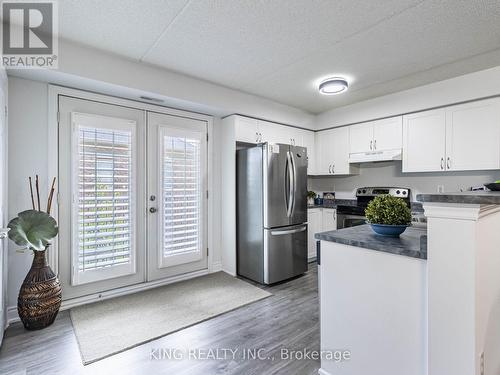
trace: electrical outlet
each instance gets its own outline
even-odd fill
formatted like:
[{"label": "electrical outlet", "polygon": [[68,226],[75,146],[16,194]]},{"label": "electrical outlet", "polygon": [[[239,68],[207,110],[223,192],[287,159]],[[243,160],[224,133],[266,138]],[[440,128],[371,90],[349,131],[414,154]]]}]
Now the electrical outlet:
[{"label": "electrical outlet", "polygon": [[438,185],[437,188],[437,192],[440,193],[444,193],[444,185]]},{"label": "electrical outlet", "polygon": [[480,375],[484,375],[485,371],[484,356],[484,352],[482,352],[480,358]]}]

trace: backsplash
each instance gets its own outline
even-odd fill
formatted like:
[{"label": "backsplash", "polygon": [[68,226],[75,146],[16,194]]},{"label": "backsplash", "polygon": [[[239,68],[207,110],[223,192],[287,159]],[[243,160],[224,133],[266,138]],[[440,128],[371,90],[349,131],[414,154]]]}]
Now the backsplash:
[{"label": "backsplash", "polygon": [[433,193],[438,191],[438,185],[444,186],[444,192],[453,192],[470,189],[473,186],[479,186],[500,179],[500,170],[485,171],[449,172],[443,173],[439,172],[433,173],[401,173],[402,167],[400,160],[399,161],[386,162],[362,164],[359,170],[360,175],[343,177],[310,177],[308,180],[308,189],[319,192],[326,191],[335,191],[337,199],[354,199],[356,188],[364,186],[390,186],[407,187],[412,189],[411,200],[414,201],[417,194],[422,193]]}]

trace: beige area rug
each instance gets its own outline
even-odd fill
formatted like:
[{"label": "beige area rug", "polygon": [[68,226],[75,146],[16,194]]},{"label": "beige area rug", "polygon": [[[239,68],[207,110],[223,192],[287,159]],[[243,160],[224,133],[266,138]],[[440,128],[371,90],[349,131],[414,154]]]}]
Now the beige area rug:
[{"label": "beige area rug", "polygon": [[116,298],[71,309],[70,313],[81,354],[83,363],[88,364],[203,321],[232,310],[267,297],[272,294],[241,280],[221,272],[220,272],[130,295]]}]

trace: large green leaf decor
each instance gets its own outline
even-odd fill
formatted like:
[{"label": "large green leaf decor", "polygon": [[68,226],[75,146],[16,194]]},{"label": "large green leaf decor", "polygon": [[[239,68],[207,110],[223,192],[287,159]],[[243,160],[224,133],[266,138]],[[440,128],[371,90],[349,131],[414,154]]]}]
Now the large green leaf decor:
[{"label": "large green leaf decor", "polygon": [[9,238],[18,245],[27,248],[38,251],[45,250],[46,246],[50,244],[50,242],[58,233],[57,221],[47,213],[36,210],[27,210],[18,214],[18,216],[10,221],[8,225],[9,230]]}]

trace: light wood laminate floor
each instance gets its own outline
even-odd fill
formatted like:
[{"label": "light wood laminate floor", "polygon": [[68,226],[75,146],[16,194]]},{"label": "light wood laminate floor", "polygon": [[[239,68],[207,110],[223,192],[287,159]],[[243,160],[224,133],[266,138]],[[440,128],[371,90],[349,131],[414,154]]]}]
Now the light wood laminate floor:
[{"label": "light wood laminate floor", "polygon": [[[40,331],[27,331],[18,323],[8,327],[0,353],[0,374],[73,374],[150,374],[203,375],[216,374],[261,375],[276,374],[299,375],[317,374],[320,363],[314,360],[289,360],[281,358],[281,350],[319,350],[320,345],[317,267],[311,263],[308,272],[303,276],[281,284],[263,288],[272,292],[273,296],[139,346],[86,366],[82,365],[79,351],[68,311],[61,312],[52,326]],[[196,357],[219,349],[218,357],[224,357],[223,349],[237,350],[234,359],[231,354],[224,359],[189,359],[189,348]],[[265,349],[260,352],[266,359],[242,359],[243,352],[247,349]],[[169,349],[177,349],[183,359],[156,359],[162,354],[156,349],[164,349],[164,353],[168,353]]]}]

